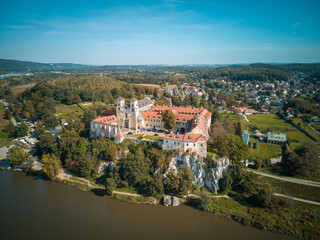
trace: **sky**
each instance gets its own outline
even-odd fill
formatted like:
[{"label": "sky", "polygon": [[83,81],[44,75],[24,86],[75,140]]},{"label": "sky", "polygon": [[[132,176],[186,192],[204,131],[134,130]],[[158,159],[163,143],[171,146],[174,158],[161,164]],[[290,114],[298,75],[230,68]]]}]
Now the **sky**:
[{"label": "sky", "polygon": [[185,64],[226,64],[264,62],[320,62],[320,0],[286,0],[253,1],[177,0],[133,0],[129,1],[115,0],[94,0],[88,1],[76,0],[0,0],[0,58],[51,63],[63,62],[100,65],[113,65],[170,64],[174,65]]}]

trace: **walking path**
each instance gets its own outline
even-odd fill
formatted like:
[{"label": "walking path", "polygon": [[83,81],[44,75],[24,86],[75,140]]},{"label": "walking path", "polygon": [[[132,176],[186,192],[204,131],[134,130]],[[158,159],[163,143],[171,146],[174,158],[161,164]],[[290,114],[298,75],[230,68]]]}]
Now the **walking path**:
[{"label": "walking path", "polygon": [[247,171],[264,176],[280,180],[295,183],[309,186],[318,187],[320,188],[320,182],[311,181],[302,179],[287,177],[282,177],[266,173],[264,173],[257,171],[249,169],[246,169]]},{"label": "walking path", "polygon": [[275,196],[278,196],[292,199],[296,201],[298,201],[311,204],[320,206],[320,202],[317,202],[303,199],[290,196],[278,193],[274,193]]},{"label": "walking path", "polygon": [[114,191],[111,193],[121,194],[122,195],[135,196],[138,197],[143,196],[145,195],[139,194],[130,193],[126,192]]},{"label": "walking path", "polygon": [[[229,196],[227,195],[218,195],[214,196],[210,196],[213,198],[229,198]],[[200,196],[198,195],[193,194],[189,194],[184,196],[185,197],[200,198]]]},{"label": "walking path", "polygon": [[[80,178],[75,176],[68,171],[64,169],[63,169],[59,172],[58,176],[61,180],[65,180],[76,183],[81,184],[83,184],[93,188],[106,189],[103,187],[98,185],[94,185],[88,180],[84,178]],[[71,178],[75,178],[80,180],[79,181],[71,179]],[[81,182],[83,181],[87,183],[85,183]]]}]

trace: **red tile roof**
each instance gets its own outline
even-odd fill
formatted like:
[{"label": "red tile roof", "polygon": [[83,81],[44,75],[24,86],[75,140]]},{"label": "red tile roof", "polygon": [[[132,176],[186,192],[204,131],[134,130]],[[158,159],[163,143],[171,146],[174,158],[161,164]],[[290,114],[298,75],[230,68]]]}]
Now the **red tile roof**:
[{"label": "red tile roof", "polygon": [[111,124],[112,122],[116,122],[117,120],[116,116],[114,115],[109,116],[104,117],[98,116],[95,120],[94,118],[94,122],[96,122],[104,124]]},{"label": "red tile roof", "polygon": [[123,138],[123,135],[119,134],[121,133],[116,133],[115,135],[114,133],[114,138]]},{"label": "red tile roof", "polygon": [[191,142],[202,141],[206,141],[205,137],[201,134],[177,134],[171,133],[173,134],[168,134],[163,137],[163,139],[178,140],[176,141]]}]

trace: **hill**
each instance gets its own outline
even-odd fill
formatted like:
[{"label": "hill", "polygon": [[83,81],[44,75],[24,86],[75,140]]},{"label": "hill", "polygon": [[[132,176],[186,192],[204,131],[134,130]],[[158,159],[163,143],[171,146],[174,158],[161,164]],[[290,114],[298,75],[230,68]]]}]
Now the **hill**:
[{"label": "hill", "polygon": [[78,69],[89,68],[92,66],[86,65],[67,63],[42,63],[27,61],[10,60],[4,59],[0,59],[0,71],[3,72],[21,72],[42,71],[50,71],[72,69]]}]

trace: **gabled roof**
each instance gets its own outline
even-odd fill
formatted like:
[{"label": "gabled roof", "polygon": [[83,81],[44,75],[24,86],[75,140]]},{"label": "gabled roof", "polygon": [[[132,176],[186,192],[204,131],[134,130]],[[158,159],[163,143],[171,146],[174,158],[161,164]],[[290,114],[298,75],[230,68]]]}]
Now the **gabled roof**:
[{"label": "gabled roof", "polygon": [[115,100],[118,101],[124,100],[124,98],[120,97],[119,97]]},{"label": "gabled roof", "polygon": [[116,116],[114,115],[109,116],[104,117],[98,116],[95,120],[94,118],[94,122],[105,124],[109,124],[108,125],[112,123],[112,122],[116,122],[117,120]]},{"label": "gabled roof", "polygon": [[143,99],[138,101],[138,107],[139,109],[149,105],[154,103],[147,97]]}]

